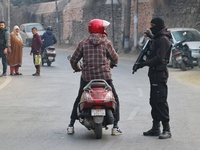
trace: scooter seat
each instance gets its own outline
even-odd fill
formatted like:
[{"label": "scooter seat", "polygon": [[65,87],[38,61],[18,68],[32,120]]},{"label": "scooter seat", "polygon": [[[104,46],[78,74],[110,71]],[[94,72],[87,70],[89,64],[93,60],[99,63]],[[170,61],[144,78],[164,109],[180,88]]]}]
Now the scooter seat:
[{"label": "scooter seat", "polygon": [[103,82],[94,82],[91,84],[91,88],[105,88],[106,84]]}]

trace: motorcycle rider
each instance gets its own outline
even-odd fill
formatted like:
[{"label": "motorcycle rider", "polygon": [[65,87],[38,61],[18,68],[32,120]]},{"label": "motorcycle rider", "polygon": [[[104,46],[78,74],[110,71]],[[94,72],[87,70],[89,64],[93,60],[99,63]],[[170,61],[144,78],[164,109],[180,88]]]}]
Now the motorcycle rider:
[{"label": "motorcycle rider", "polygon": [[[150,96],[151,114],[153,121],[153,125],[151,129],[143,133],[144,136],[159,136],[159,139],[163,139],[170,138],[171,136],[169,121],[170,121],[169,113],[169,109],[167,99],[168,91],[167,82],[169,74],[168,73],[167,64],[169,59],[171,48],[171,41],[170,43],[171,35],[170,33],[165,26],[163,19],[159,17],[158,17],[151,19],[150,25],[150,29],[153,35],[153,36],[147,32],[145,33],[148,37],[152,38],[152,45],[150,49],[151,52],[149,58],[144,62],[138,63],[138,69],[143,67],[145,66],[149,66],[148,77],[149,75],[150,85]],[[163,131],[164,132],[160,133],[160,122],[162,122],[163,127]]]},{"label": "motorcycle rider", "polygon": [[[81,96],[83,92],[83,88],[93,79],[103,79],[112,87],[112,91],[114,95],[117,106],[116,111],[114,114],[115,119],[111,134],[114,135],[119,135],[123,132],[119,129],[118,125],[119,117],[119,99],[114,87],[111,76],[111,68],[115,66],[118,62],[118,55],[115,50],[110,40],[108,40],[106,31],[105,30],[110,23],[104,20],[98,19],[94,19],[89,22],[88,27],[88,32],[90,33],[89,37],[86,38],[81,41],[70,59],[71,67],[77,72],[81,71],[82,73],[80,81],[80,86],[79,90],[78,95],[74,103],[73,109],[71,115],[71,120],[69,125],[67,129],[67,133],[70,134],[74,134],[74,124],[76,119],[78,119],[77,112],[77,108],[79,101],[80,103]],[[83,63],[82,66],[79,66],[78,61],[82,58]]]},{"label": "motorcycle rider", "polygon": [[43,40],[43,44],[41,50],[41,54],[43,54],[45,48],[49,46],[51,46],[57,43],[57,40],[54,34],[53,35],[53,30],[51,26],[48,26],[45,33],[42,35],[41,39]]}]

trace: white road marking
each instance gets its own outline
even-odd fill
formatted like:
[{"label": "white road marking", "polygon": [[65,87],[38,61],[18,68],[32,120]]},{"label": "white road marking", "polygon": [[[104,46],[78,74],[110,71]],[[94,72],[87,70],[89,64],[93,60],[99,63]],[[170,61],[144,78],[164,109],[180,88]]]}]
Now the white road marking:
[{"label": "white road marking", "polygon": [[143,90],[140,88],[138,88],[139,97],[143,97],[144,95]]},{"label": "white road marking", "polygon": [[7,77],[0,77],[2,78],[6,78],[4,82],[0,85],[0,90],[4,88],[7,84],[9,84],[12,79],[10,76],[5,76]]},{"label": "white road marking", "polygon": [[133,120],[133,119],[139,111],[140,109],[140,107],[135,107],[128,117],[127,120]]}]

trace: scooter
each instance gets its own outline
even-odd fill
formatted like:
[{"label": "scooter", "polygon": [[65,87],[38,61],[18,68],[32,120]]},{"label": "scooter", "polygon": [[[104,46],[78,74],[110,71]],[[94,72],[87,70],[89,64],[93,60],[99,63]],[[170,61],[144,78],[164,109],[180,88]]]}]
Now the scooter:
[{"label": "scooter", "polygon": [[42,54],[42,65],[44,65],[44,63],[47,63],[48,66],[51,66],[52,62],[56,61],[55,60],[56,55],[56,51],[54,46],[49,46],[45,48],[43,53]]},{"label": "scooter", "polygon": [[[81,99],[78,105],[77,110],[77,111],[79,122],[89,130],[94,130],[95,135],[97,139],[101,139],[103,131],[102,130],[104,127],[107,131],[108,127],[106,126],[114,124],[115,119],[113,114],[116,110],[117,103],[116,102],[114,96],[112,92],[112,89],[108,83],[103,79],[93,79],[95,80],[91,80],[83,89],[84,91],[82,94]],[[71,59],[71,55],[67,56],[68,61],[69,60]],[[79,64],[81,68],[82,64],[79,60]],[[116,67],[116,65],[115,65],[111,67]]]},{"label": "scooter", "polygon": [[183,40],[179,42],[178,42],[175,44],[173,49],[172,50],[175,63],[176,64],[184,71],[188,69],[186,68],[192,68],[194,67],[193,60],[191,54],[191,50],[190,52],[188,45],[186,44],[182,44],[187,40]]},{"label": "scooter", "polygon": [[113,113],[115,110],[117,105],[114,97],[112,91],[112,89],[105,80],[101,79],[94,79],[96,80],[92,80],[83,88],[84,92],[83,93],[77,110],[79,119],[79,122],[83,125],[89,130],[93,129],[97,140],[102,138],[102,128],[108,129],[107,125],[110,125],[114,123],[114,118]]}]

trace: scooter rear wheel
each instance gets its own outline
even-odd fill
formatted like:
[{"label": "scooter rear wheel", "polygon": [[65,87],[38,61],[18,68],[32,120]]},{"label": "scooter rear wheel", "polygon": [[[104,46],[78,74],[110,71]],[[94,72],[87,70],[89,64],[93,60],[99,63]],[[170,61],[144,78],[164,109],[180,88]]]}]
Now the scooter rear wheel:
[{"label": "scooter rear wheel", "polygon": [[49,60],[47,63],[48,66],[51,66],[51,62]]},{"label": "scooter rear wheel", "polygon": [[187,67],[185,63],[186,62],[182,62],[180,65],[180,68],[184,71],[186,71]]},{"label": "scooter rear wheel", "polygon": [[95,124],[95,129],[94,130],[96,137],[96,139],[101,139],[102,137],[102,123],[100,124]]},{"label": "scooter rear wheel", "polygon": [[42,67],[44,64],[44,60],[42,58]]},{"label": "scooter rear wheel", "polygon": [[179,68],[177,67],[177,63],[173,58],[172,60],[172,68]]}]

